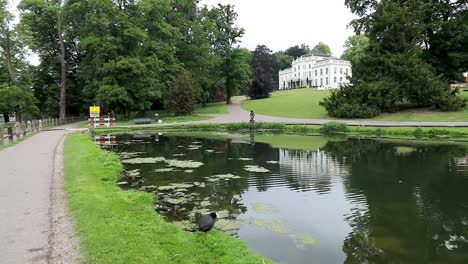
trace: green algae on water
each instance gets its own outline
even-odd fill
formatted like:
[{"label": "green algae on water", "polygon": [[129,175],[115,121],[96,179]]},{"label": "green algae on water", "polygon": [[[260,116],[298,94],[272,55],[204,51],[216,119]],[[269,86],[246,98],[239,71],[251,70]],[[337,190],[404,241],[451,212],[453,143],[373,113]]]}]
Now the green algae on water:
[{"label": "green algae on water", "polygon": [[136,158],[124,160],[123,159],[122,163],[129,164],[145,164],[156,163],[165,161],[165,158],[163,157],[147,157],[145,158]]},{"label": "green algae on water", "polygon": [[252,203],[252,207],[253,211],[254,211],[261,214],[271,214],[278,213],[279,211],[277,208],[270,204],[254,203]]}]

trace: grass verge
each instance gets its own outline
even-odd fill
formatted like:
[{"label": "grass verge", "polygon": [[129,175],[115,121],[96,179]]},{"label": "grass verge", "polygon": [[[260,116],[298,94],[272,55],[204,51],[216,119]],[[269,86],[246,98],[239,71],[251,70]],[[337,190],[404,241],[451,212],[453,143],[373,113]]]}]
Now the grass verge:
[{"label": "grass verge", "polygon": [[[162,126],[153,128],[139,128],[117,129],[105,129],[95,130],[99,134],[111,134],[135,132],[141,132],[141,133],[154,131],[163,132],[184,132],[188,133],[203,132],[212,132],[249,133],[249,131],[275,133],[281,133],[299,135],[321,135],[323,126],[315,125],[288,125],[277,123],[257,123],[253,126],[248,123],[234,123],[230,124],[209,124]],[[349,136],[380,138],[410,139],[433,140],[457,140],[468,141],[468,128],[462,128],[450,127],[444,128],[422,127],[369,127],[347,126],[345,134]]]},{"label": "grass verge", "polygon": [[115,154],[101,150],[91,142],[86,135],[76,133],[70,135],[66,138],[64,151],[66,188],[68,195],[69,205],[82,246],[83,252],[83,262],[88,263],[263,263],[270,262],[250,251],[243,242],[219,231],[214,230],[208,234],[183,232],[174,225],[166,222],[156,214],[153,208],[154,196],[150,194],[136,191],[123,191],[116,186],[115,182],[122,169],[122,165]]}]

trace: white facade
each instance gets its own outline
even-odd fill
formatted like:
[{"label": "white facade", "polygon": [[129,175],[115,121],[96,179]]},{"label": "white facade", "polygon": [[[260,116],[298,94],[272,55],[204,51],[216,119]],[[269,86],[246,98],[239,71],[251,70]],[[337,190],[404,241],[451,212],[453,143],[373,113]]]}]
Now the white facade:
[{"label": "white facade", "polygon": [[344,84],[349,84],[349,79],[347,78],[352,76],[351,63],[348,61],[329,56],[311,55],[306,55],[296,59],[292,63],[292,67],[279,72],[279,89],[281,90],[299,87],[308,87],[313,86],[318,87],[319,90],[330,89],[336,89],[340,87]]}]

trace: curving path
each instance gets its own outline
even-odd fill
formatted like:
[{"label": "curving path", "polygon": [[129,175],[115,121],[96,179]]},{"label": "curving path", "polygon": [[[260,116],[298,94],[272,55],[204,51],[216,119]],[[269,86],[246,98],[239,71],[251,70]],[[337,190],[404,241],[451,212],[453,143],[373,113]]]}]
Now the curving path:
[{"label": "curving path", "polygon": [[[265,122],[289,124],[320,125],[335,121],[341,122],[351,126],[391,127],[468,127],[468,122],[412,122],[390,121],[378,121],[356,120],[349,120],[313,119],[291,118],[278,117],[256,114],[255,118],[256,122]],[[239,99],[227,106],[228,114],[214,115],[214,119],[205,120],[162,124],[138,125],[116,126],[118,128],[150,127],[182,125],[203,124],[223,124],[245,122],[249,122],[250,116],[249,111],[244,110],[241,106],[243,99]]]}]

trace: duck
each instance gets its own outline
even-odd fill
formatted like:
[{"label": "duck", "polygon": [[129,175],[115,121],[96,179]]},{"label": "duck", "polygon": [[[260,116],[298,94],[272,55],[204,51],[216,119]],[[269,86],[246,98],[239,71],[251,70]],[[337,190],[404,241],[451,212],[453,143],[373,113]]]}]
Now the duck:
[{"label": "duck", "polygon": [[210,214],[200,217],[197,222],[197,227],[198,231],[204,232],[208,232],[209,231],[213,228],[218,217],[216,213],[210,213]]}]

